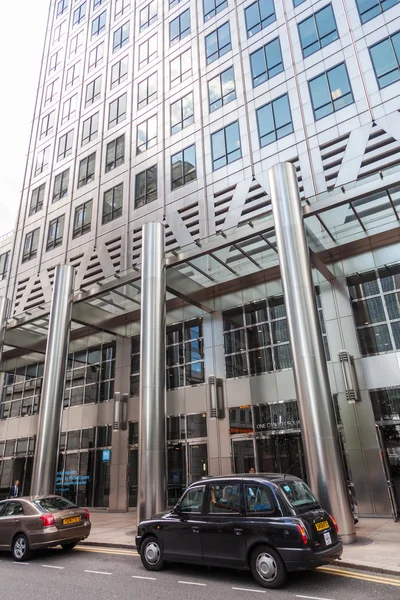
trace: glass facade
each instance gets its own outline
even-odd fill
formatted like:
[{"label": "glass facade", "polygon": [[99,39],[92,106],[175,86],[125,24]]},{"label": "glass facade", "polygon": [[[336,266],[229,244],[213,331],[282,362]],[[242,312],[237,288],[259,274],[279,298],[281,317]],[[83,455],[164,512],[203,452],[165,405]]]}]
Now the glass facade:
[{"label": "glass facade", "polygon": [[36,435],[29,437],[24,437],[13,439],[0,440],[0,500],[6,499],[10,491],[12,483],[18,479],[20,484],[21,495],[29,495],[31,482]]}]

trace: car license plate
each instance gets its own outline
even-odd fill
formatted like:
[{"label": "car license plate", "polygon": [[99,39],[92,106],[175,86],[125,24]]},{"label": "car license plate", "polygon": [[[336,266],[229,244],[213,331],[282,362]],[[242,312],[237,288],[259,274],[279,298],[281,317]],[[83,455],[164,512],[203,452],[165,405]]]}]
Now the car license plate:
[{"label": "car license plate", "polygon": [[327,533],[324,533],[325,544],[328,545],[332,544],[332,541],[331,536],[329,532],[325,532]]},{"label": "car license plate", "polygon": [[323,521],[323,522],[316,523],[316,527],[317,531],[322,531],[329,528],[329,523],[327,521]]},{"label": "car license plate", "polygon": [[63,519],[63,524],[66,525],[79,522],[80,521],[80,517],[79,516],[75,517],[67,518]]}]

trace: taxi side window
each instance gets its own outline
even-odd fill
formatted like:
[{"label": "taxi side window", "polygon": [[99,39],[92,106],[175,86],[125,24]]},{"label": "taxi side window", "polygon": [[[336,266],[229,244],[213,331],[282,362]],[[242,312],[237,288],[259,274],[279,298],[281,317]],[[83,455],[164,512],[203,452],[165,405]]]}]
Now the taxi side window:
[{"label": "taxi side window", "polygon": [[240,497],[240,485],[228,483],[224,485],[210,485],[209,502],[208,513],[240,513],[241,508]]},{"label": "taxi side window", "polygon": [[202,511],[203,500],[204,496],[205,486],[201,486],[189,490],[184,496],[181,501],[179,506],[180,512],[185,513],[196,513],[200,514]]},{"label": "taxi side window", "polygon": [[272,491],[269,486],[256,484],[247,484],[244,486],[245,492],[246,513],[256,516],[257,514],[261,515],[274,515],[277,511],[275,499]]}]

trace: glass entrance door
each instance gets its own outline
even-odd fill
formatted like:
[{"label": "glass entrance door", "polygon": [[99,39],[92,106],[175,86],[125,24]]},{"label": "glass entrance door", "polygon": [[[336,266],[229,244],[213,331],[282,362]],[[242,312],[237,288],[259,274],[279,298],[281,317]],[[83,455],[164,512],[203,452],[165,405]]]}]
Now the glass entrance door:
[{"label": "glass entrance door", "polygon": [[129,451],[128,483],[128,507],[137,507],[138,483],[138,448],[130,448]]},{"label": "glass entrance door", "polygon": [[189,451],[189,484],[199,480],[208,474],[208,452],[206,443],[192,443],[188,445]]},{"label": "glass entrance door", "polygon": [[178,500],[181,496],[186,488],[186,449],[184,444],[176,444],[168,446],[168,505],[171,506],[175,505]]},{"label": "glass entrance door", "polygon": [[253,439],[232,439],[232,449],[233,471],[235,473],[249,473],[251,469],[255,469],[255,459],[254,446]]},{"label": "glass entrance door", "polygon": [[270,473],[284,473],[288,472],[307,481],[301,435],[300,433],[296,434],[285,434],[273,435],[262,437],[256,439],[259,467],[259,472]]},{"label": "glass entrance door", "polygon": [[388,484],[388,490],[391,503],[394,521],[397,521],[400,517],[400,424],[394,424],[390,425],[377,425],[377,432],[379,441],[381,448],[381,454],[387,480]]}]

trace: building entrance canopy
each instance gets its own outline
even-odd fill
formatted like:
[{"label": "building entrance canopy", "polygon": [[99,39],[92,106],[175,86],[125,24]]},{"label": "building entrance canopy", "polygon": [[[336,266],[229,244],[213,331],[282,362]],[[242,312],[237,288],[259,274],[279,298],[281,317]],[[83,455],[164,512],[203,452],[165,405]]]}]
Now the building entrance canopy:
[{"label": "building entrance canopy", "polygon": [[[240,279],[242,285],[251,285],[260,277],[279,278],[279,262],[271,207],[268,203],[261,217],[227,229],[222,228],[215,234],[173,251],[166,250],[167,286],[167,308],[179,299],[195,305],[207,312],[213,312],[213,298],[231,289],[235,281]],[[301,202],[313,265],[329,280],[335,280],[335,276],[326,265],[341,258],[388,242],[391,236],[397,242],[400,217],[400,180],[397,166]],[[71,350],[82,339],[101,331],[113,337],[117,335],[130,336],[139,332],[140,320],[141,274],[139,265],[104,279],[89,289],[74,291],[70,345]],[[15,316],[8,320],[0,370],[4,371],[42,358],[46,348],[50,309],[50,302]]]}]

